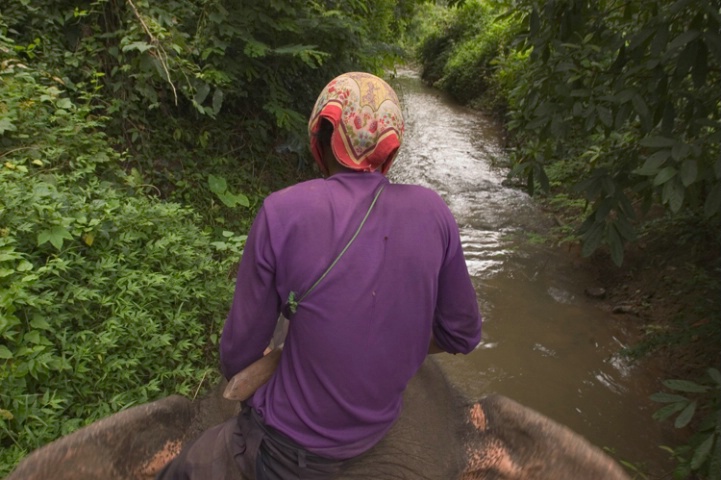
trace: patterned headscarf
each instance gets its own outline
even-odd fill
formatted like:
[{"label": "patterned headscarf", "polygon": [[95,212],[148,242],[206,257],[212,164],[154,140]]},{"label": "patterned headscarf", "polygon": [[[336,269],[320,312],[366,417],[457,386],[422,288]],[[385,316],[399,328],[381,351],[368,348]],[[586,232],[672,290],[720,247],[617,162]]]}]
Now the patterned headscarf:
[{"label": "patterned headscarf", "polygon": [[322,157],[317,135],[322,118],[326,118],[334,126],[331,141],[332,151],[339,162],[350,169],[371,172],[379,169],[383,174],[387,173],[401,145],[404,128],[404,123],[399,100],[392,88],[383,80],[371,74],[359,72],[351,72],[339,76],[332,80],[319,95],[308,124],[311,148],[315,160],[323,172],[327,173]]}]

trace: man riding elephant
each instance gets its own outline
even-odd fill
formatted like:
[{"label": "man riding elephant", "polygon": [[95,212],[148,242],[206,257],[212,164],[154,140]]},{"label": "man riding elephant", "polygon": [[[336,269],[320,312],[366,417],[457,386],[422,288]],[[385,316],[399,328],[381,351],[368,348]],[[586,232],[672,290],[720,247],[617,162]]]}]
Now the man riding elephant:
[{"label": "man riding elephant", "polygon": [[239,472],[250,479],[329,478],[339,472],[348,461],[364,454],[382,439],[401,415],[403,392],[429,352],[470,353],[480,341],[481,318],[476,297],[465,263],[458,228],[449,208],[435,192],[420,186],[391,184],[385,176],[401,145],[404,127],[400,104],[394,90],[381,78],[357,71],[334,78],[319,95],[309,122],[311,151],[325,178],[304,182],[268,196],[251,227],[238,273],[235,296],[220,342],[221,368],[228,379],[262,357],[273,336],[279,312],[289,318],[289,328],[278,366],[271,378],[254,393],[237,418],[204,433],[159,475],[163,479],[204,479]]},{"label": "man riding elephant", "polygon": [[[602,451],[569,429],[530,409],[502,396],[494,395],[468,402],[447,380],[440,367],[430,358],[422,365],[404,392],[401,416],[381,441],[361,456],[346,462],[335,477],[339,480],[389,480],[394,479],[431,480],[630,480],[618,464]],[[123,411],[81,429],[33,452],[4,480],[152,480],[165,464],[201,431],[223,422],[237,414],[238,403],[223,399],[221,387],[204,398],[192,402],[184,397],[172,396]],[[207,478],[213,480],[228,478],[225,473],[234,473],[223,450],[224,442],[216,448],[210,448],[205,462],[215,463],[216,472],[211,471]],[[244,479],[238,471],[236,479]]]},{"label": "man riding elephant", "polygon": [[[351,72],[332,81],[318,99],[309,125],[313,155],[327,178],[303,183],[269,196],[252,227],[239,271],[235,298],[221,340],[222,370],[232,383],[197,401],[172,396],[114,414],[31,453],[6,480],[149,480],[155,477],[210,479],[297,478],[463,480],[628,479],[621,468],[603,452],[563,426],[505,397],[492,395],[470,403],[449,383],[428,352],[468,353],[479,342],[481,321],[473,288],[468,277],[455,221],[438,195],[419,186],[393,185],[384,177],[401,143],[403,122],[397,98],[388,85],[372,75]],[[274,333],[280,309],[291,319],[284,348],[262,356]],[[255,392],[238,414],[238,403],[223,399],[221,392],[235,399],[240,378],[240,390]]]}]

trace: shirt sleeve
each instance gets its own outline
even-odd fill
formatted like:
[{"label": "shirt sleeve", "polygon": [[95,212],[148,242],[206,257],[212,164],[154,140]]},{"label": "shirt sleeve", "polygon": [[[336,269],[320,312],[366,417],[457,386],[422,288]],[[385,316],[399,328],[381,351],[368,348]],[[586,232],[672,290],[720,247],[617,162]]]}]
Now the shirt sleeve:
[{"label": "shirt sleeve", "polygon": [[280,298],[275,287],[275,259],[269,236],[268,220],[263,206],[253,223],[249,233],[239,267],[232,305],[224,326],[220,342],[220,356],[221,370],[228,379],[255,361],[261,358],[272,337],[280,310]]},{"label": "shirt sleeve", "polygon": [[439,274],[438,295],[433,325],[433,334],[438,346],[449,353],[469,353],[479,344],[481,337],[481,325],[482,321],[474,288],[468,272],[463,253],[458,230],[455,220],[451,219],[449,245],[444,263]]}]

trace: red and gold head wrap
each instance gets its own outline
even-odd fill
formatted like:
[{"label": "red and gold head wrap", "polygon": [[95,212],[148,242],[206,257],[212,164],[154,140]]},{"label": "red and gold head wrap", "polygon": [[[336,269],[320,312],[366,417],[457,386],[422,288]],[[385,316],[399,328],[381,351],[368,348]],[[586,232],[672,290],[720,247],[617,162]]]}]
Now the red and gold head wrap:
[{"label": "red and gold head wrap", "polygon": [[386,175],[401,145],[404,128],[404,123],[399,100],[393,89],[383,80],[369,73],[351,72],[339,76],[332,80],[319,95],[309,121],[308,127],[310,138],[311,150],[317,163],[323,172],[327,173],[318,142],[317,134],[323,117],[333,125],[333,133],[331,137],[331,148],[337,160],[343,165],[354,170],[371,172],[379,170]]}]

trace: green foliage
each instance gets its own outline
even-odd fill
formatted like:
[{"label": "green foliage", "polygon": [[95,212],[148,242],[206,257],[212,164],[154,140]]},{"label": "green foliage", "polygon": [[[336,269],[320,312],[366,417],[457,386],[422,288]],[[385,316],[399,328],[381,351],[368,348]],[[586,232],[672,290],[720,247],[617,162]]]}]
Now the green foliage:
[{"label": "green foliage", "polygon": [[613,448],[607,447],[603,447],[603,450],[611,456],[616,459],[617,462],[622,465],[632,480],[649,480],[649,477],[646,472],[646,466],[643,464],[639,464],[619,457],[618,453]]},{"label": "green foliage", "polygon": [[[214,346],[233,286],[227,275],[230,263],[216,261],[209,238],[197,229],[191,212],[177,205],[128,196],[108,182],[89,180],[81,187],[64,177],[48,175],[41,182],[27,173],[1,171],[4,187],[0,200],[0,220],[5,231],[0,243],[2,277],[0,281],[0,337],[3,343],[1,373],[0,405],[14,418],[2,422],[0,440],[5,448],[28,451],[91,421],[131,405],[154,399],[173,391],[189,395],[202,373],[215,363]],[[61,230],[57,243],[43,243],[43,232]]]},{"label": "green foliage", "polygon": [[[662,383],[667,389],[678,393],[658,392],[651,396],[652,401],[667,404],[655,412],[654,418],[659,421],[664,421],[675,415],[674,427],[679,429],[687,426],[693,422],[699,425],[687,444],[675,448],[665,447],[679,463],[674,473],[675,478],[683,479],[688,478],[693,474],[701,474],[710,479],[721,478],[721,372],[715,368],[708,368],[707,373],[708,378],[702,384],[686,380],[666,380]],[[700,420],[696,417],[703,415]]]},{"label": "green foliage", "polygon": [[247,207],[249,204],[248,198],[242,194],[232,194],[228,189],[225,178],[216,176],[212,174],[208,176],[208,184],[211,191],[228,207],[232,208],[239,205]]},{"label": "green foliage", "polygon": [[233,287],[228,272],[242,249],[243,237],[231,236],[230,247],[215,244],[195,225],[199,217],[179,204],[165,203],[137,193],[134,178],[117,169],[124,156],[111,147],[104,132],[107,119],[97,114],[98,86],[94,84],[72,101],[61,79],[41,63],[30,67],[13,54],[14,43],[0,34],[2,65],[0,72],[0,107],[4,125],[0,137],[0,363],[0,475],[4,475],[27,452],[110,413],[172,392],[193,393],[201,376],[215,364],[215,344]]},{"label": "green foliage", "polygon": [[215,366],[218,335],[232,294],[234,276],[252,215],[269,191],[308,175],[305,124],[316,95],[333,76],[352,69],[382,73],[401,53],[393,43],[402,36],[417,0],[289,1],[176,0],[169,2],[99,0],[75,2],[64,0],[11,0],[0,7],[0,305],[0,477],[32,449],[120,409],[172,393],[193,394]]},{"label": "green foliage", "polygon": [[513,2],[513,11],[522,12],[525,31],[523,47],[531,52],[528,69],[510,95],[511,117],[509,125],[520,145],[515,173],[543,183],[543,168],[562,158],[573,158],[586,166],[585,178],[578,184],[579,192],[591,203],[591,210],[580,232],[584,242],[584,253],[589,254],[605,242],[616,264],[622,263],[624,242],[635,239],[633,199],[640,198],[650,204],[656,200],[674,214],[685,208],[718,217],[721,189],[721,165],[719,161],[719,65],[721,61],[718,32],[720,19],[712,2],[696,2],[693,9],[686,8],[689,2],[681,0],[666,3],[628,2],[620,7],[612,2],[574,2],[537,4],[530,1]]},{"label": "green foliage", "polygon": [[512,55],[509,44],[515,33],[516,23],[510,18],[498,19],[496,10],[490,3],[477,0],[465,2],[449,14],[436,13],[425,22],[433,22],[432,26],[424,25],[425,35],[421,38],[418,50],[418,56],[424,67],[422,77],[428,82],[450,92],[455,98],[464,103],[492,108],[500,107],[498,90],[503,82],[508,80],[497,77],[499,70],[497,66],[499,59]]},{"label": "green foliage", "polygon": [[721,89],[721,42],[718,6],[710,1],[677,0],[672,2],[611,2],[510,0],[481,2],[462,1],[449,21],[440,23],[422,42],[419,55],[424,67],[424,78],[446,89],[465,102],[507,112],[507,124],[514,146],[512,175],[524,179],[531,194],[551,189],[547,170],[560,161],[576,163],[576,194],[588,201],[589,208],[578,231],[586,256],[606,244],[615,263],[622,263],[625,243],[636,239],[637,213],[657,203],[673,214],[686,211],[712,219],[718,227],[721,207]]},{"label": "green foliage", "polygon": [[[267,162],[268,157],[277,156],[280,170],[307,159],[305,124],[316,95],[331,78],[345,71],[360,70],[378,72],[392,65],[400,51],[392,45],[405,28],[401,16],[408,15],[416,5],[416,0],[379,1],[369,0],[315,2],[268,1],[182,0],[166,2],[100,0],[82,4],[53,0],[30,2],[15,0],[3,7],[3,19],[20,55],[55,67],[72,100],[92,81],[103,87],[103,99],[96,98],[100,112],[107,117],[107,130],[113,141],[129,154],[125,162],[164,197],[197,199],[193,189],[206,187],[207,170],[223,176],[236,185],[233,164],[224,169],[215,160],[239,164]],[[196,206],[203,212],[206,205],[202,202]]]}]

